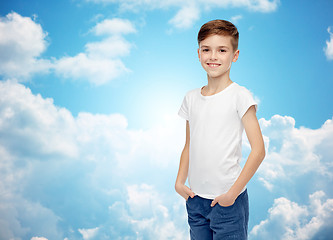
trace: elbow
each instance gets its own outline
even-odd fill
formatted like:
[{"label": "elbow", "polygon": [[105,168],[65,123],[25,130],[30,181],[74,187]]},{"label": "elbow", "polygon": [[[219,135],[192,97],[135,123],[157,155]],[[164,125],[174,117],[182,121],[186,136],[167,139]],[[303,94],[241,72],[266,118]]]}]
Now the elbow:
[{"label": "elbow", "polygon": [[264,147],[262,154],[261,158],[262,156],[262,161],[263,161],[266,155],[266,152]]},{"label": "elbow", "polygon": [[180,193],[180,186],[179,182],[176,181],[174,188],[177,193]]},{"label": "elbow", "polygon": [[264,159],[266,155],[265,147],[263,146],[259,147],[258,147],[252,150],[254,153],[259,162],[261,163]]},{"label": "elbow", "polygon": [[258,153],[258,157],[261,161],[261,163],[264,159],[266,155],[265,146],[262,146],[259,151]]}]

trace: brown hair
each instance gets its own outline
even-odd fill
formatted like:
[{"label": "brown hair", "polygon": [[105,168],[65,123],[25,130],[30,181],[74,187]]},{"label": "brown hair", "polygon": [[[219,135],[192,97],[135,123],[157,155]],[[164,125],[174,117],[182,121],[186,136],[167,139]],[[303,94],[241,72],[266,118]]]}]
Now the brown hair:
[{"label": "brown hair", "polygon": [[231,42],[234,51],[238,49],[238,45],[239,33],[235,25],[228,21],[224,20],[213,20],[204,24],[199,31],[198,36],[198,43],[200,46],[200,42],[204,40],[208,37],[212,35],[214,35],[231,36],[232,38]]}]

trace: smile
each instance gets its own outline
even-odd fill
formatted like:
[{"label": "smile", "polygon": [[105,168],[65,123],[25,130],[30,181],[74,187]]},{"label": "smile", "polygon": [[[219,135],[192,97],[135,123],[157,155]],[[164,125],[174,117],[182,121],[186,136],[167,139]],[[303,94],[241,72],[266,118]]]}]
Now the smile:
[{"label": "smile", "polygon": [[212,63],[207,63],[208,66],[214,68],[218,67],[222,64]]}]

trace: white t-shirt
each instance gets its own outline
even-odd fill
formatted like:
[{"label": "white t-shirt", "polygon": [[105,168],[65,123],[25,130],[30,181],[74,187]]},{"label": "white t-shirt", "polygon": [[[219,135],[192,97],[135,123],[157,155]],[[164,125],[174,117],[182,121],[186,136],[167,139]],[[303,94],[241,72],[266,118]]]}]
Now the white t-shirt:
[{"label": "white t-shirt", "polygon": [[190,187],[195,194],[208,199],[213,199],[222,194],[227,192],[237,179],[241,171],[240,163],[242,156],[242,135],[244,128],[241,119],[252,104],[257,108],[257,104],[254,100],[251,93],[245,88],[234,82],[219,93],[209,96],[202,96],[200,87],[190,91],[185,96],[178,114],[185,119],[189,121],[190,131],[190,140],[189,163],[188,180]]}]

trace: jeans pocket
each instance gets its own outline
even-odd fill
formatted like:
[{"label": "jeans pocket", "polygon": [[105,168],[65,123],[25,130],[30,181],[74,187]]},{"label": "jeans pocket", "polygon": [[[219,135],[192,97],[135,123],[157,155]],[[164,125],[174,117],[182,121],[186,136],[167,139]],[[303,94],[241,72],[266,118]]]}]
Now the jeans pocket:
[{"label": "jeans pocket", "polygon": [[234,207],[235,203],[235,201],[232,205],[228,206],[223,206],[218,203],[216,204],[221,208],[226,209],[230,209]]},{"label": "jeans pocket", "polygon": [[197,196],[195,195],[192,199],[189,195],[186,201],[187,202],[189,202],[189,200],[193,199]]},{"label": "jeans pocket", "polygon": [[219,203],[218,206],[214,211],[214,215],[213,218],[216,218],[220,220],[216,220],[214,221],[221,222],[219,221],[226,222],[234,222],[238,220],[240,216],[240,211],[239,206],[234,203],[233,205],[227,206],[221,206]]}]

